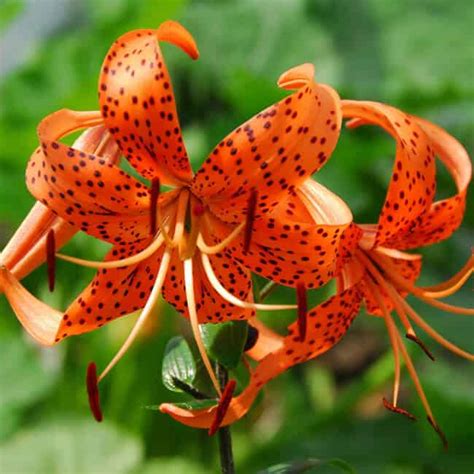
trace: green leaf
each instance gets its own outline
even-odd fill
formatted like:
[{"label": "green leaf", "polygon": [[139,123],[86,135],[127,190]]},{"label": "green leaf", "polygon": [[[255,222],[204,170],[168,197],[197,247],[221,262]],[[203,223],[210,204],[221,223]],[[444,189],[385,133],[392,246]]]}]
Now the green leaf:
[{"label": "green leaf", "polygon": [[246,321],[230,321],[225,323],[211,324],[206,324],[200,326],[204,344],[211,358],[223,365],[227,369],[232,369],[237,366],[241,358],[247,337],[248,327]]},{"label": "green leaf", "polygon": [[67,474],[92,472],[99,473],[113,472],[115,474],[128,473],[140,463],[142,458],[142,447],[139,440],[113,426],[110,422],[100,425],[91,420],[65,420],[60,422],[46,423],[29,430],[22,432],[0,447],[0,455],[2,472],[21,472],[30,474],[59,473]]},{"label": "green leaf", "polygon": [[162,366],[162,379],[164,384],[170,391],[181,392],[183,391],[176,382],[176,380],[183,382],[191,386],[196,374],[196,366],[193,355],[185,339],[180,336],[178,336],[171,339],[168,343],[165,349],[165,353]]},{"label": "green leaf", "polygon": [[342,472],[353,474],[355,474],[354,469],[349,464],[342,460],[336,458],[327,460],[315,459],[309,459],[301,461],[295,461],[288,463],[284,463],[273,466],[262,471],[260,471],[260,474],[298,474],[308,472],[311,468],[311,472],[316,472],[318,467],[327,466],[333,467]]}]

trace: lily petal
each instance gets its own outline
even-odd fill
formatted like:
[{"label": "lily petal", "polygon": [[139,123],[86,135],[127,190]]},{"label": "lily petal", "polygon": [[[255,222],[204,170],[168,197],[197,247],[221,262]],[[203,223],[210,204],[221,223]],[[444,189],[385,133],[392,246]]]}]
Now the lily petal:
[{"label": "lily petal", "polygon": [[197,48],[190,34],[180,25],[174,22],[166,22],[156,30],[137,30],[129,32],[122,36],[112,45],[103,63],[99,85],[99,100],[104,120],[130,164],[143,176],[150,179],[159,177],[163,184],[180,185],[188,183],[192,180],[192,171],[181,135],[180,127],[170,77],[160,48],[157,40],[169,41],[181,48],[195,60],[198,56]]},{"label": "lily petal", "polygon": [[[63,135],[84,127],[91,114],[63,109],[45,118],[38,127],[38,134],[43,147],[30,158],[27,170],[27,184],[30,191],[36,198],[51,209],[70,224],[98,238],[115,243],[149,237],[149,192],[148,188],[102,157],[69,147],[58,141]],[[101,120],[97,114],[92,114],[97,120]]]},{"label": "lily petal", "polygon": [[50,346],[58,342],[56,336],[60,323],[62,317],[62,313],[49,306],[37,299],[22,286],[19,282],[5,266],[0,266],[0,288],[4,293],[17,317],[27,332],[39,343],[46,346]]},{"label": "lily petal", "polygon": [[381,245],[408,231],[415,220],[429,208],[434,197],[435,189],[435,173],[434,150],[424,130],[414,118],[392,107],[375,102],[363,102],[343,100],[342,107],[344,117],[356,118],[347,125],[353,127],[365,124],[374,124],[383,128],[396,139],[396,155],[391,179],[384,204],[379,218],[377,232],[374,243],[375,246]]},{"label": "lily petal", "polygon": [[[307,288],[316,288],[326,283],[335,275],[340,265],[345,231],[351,225],[352,217],[350,211],[342,200],[322,186],[310,179],[300,188],[305,190],[305,194],[292,195],[288,194],[280,199],[279,205],[272,211],[255,220],[253,227],[251,244],[247,253],[244,248],[244,236],[239,236],[225,250],[227,255],[256,273],[280,284],[293,287],[299,282],[303,282]],[[222,240],[230,231],[217,218],[210,223],[216,241]],[[344,247],[356,245],[357,239],[350,242],[345,240]],[[304,195],[311,196],[311,203],[308,198],[303,202]],[[316,216],[316,203],[319,211]]]},{"label": "lily petal", "polygon": [[225,138],[214,150],[195,176],[192,186],[193,192],[209,205],[211,209],[219,218],[229,223],[239,223],[244,220],[250,191],[255,188],[259,191],[257,216],[267,213],[277,207],[282,196],[309,177],[327,162],[335,146],[339,135],[341,123],[340,101],[336,92],[328,86],[316,83],[311,76],[303,75],[312,69],[309,65],[304,65],[286,73],[288,80],[280,80],[284,87],[299,87],[292,95],[271,106],[246,122]]},{"label": "lily petal", "polygon": [[401,238],[395,243],[390,243],[402,249],[413,248],[438,242],[447,238],[459,227],[463,219],[466,205],[467,190],[472,174],[472,167],[470,159],[464,147],[453,137],[441,128],[425,120],[415,117],[415,119],[428,136],[437,156],[444,163],[454,179],[458,192],[457,194],[449,198],[434,202],[429,209],[417,219],[410,233]]}]

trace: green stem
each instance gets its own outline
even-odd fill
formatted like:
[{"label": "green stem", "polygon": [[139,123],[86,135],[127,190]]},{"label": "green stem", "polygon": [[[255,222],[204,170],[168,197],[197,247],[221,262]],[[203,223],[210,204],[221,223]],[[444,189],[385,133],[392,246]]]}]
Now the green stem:
[{"label": "green stem", "polygon": [[[218,431],[218,438],[220,458],[221,470],[222,474],[235,474],[235,469],[234,464],[230,426],[220,427]],[[228,381],[228,371],[221,365],[217,363],[217,374],[222,390],[225,387]]]}]

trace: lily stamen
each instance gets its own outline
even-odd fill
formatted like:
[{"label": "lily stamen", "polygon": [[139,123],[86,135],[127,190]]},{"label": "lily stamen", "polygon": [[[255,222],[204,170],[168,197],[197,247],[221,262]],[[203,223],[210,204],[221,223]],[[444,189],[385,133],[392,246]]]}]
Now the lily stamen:
[{"label": "lily stamen", "polygon": [[103,379],[125,354],[131,346],[144,325],[153,311],[162,289],[171,258],[171,252],[168,248],[164,253],[161,262],[156,279],[149,297],[142,311],[127,338],[119,350],[107,366],[99,376],[98,381],[99,382]]},{"label": "lily stamen", "polygon": [[238,298],[225,289],[220,282],[215,274],[210,261],[209,256],[204,253],[201,253],[201,257],[206,276],[216,292],[224,299],[234,305],[246,309],[275,311],[293,309],[297,308],[297,305],[276,305],[254,303],[243,301]]},{"label": "lily stamen", "polygon": [[425,296],[432,298],[443,298],[452,295],[460,289],[468,279],[474,271],[474,257],[472,254],[471,256],[461,270],[448,280],[440,284],[426,287],[419,287],[424,292]]},{"label": "lily stamen", "polygon": [[299,336],[301,342],[305,342],[304,341],[306,337],[307,323],[307,295],[305,285],[302,283],[298,283],[296,288],[297,292],[297,300],[298,318],[297,320],[298,324]]},{"label": "lily stamen", "polygon": [[193,262],[191,258],[184,261],[184,268],[185,290],[188,306],[189,317],[193,334],[195,340],[203,362],[215,389],[218,395],[221,396],[221,391],[219,383],[213,369],[205,348],[200,332],[198,319],[195,300],[194,290],[193,267]]},{"label": "lily stamen", "polygon": [[252,234],[253,224],[255,219],[255,215],[258,196],[258,191],[255,189],[251,189],[249,197],[247,207],[247,212],[245,224],[245,228],[243,248],[244,253],[248,253],[250,247]]},{"label": "lily stamen", "polygon": [[243,222],[233,229],[232,232],[219,243],[212,246],[208,246],[205,242],[203,235],[199,234],[197,242],[197,245],[200,251],[208,255],[213,255],[221,252],[239,235],[242,230],[246,225],[246,222]]},{"label": "lily stamen", "polygon": [[100,394],[98,388],[98,382],[96,368],[96,364],[92,361],[88,366],[87,370],[86,379],[86,386],[88,395],[89,405],[92,413],[94,417],[97,422],[101,422],[103,419],[100,403]]},{"label": "lily stamen", "polygon": [[221,425],[224,419],[232,399],[236,386],[236,380],[230,380],[226,385],[223,391],[218,404],[216,411],[215,417],[211,426],[208,431],[208,436],[213,436],[217,432]]},{"label": "lily stamen", "polygon": [[50,229],[47,235],[46,242],[46,258],[48,278],[48,283],[49,291],[52,292],[54,291],[55,283],[56,263],[55,256],[56,247],[55,238],[55,233],[53,229]]},{"label": "lily stamen", "polygon": [[474,309],[461,307],[448,304],[427,296],[424,291],[416,287],[399,275],[396,269],[391,265],[392,264],[376,255],[372,254],[371,256],[376,262],[387,274],[393,282],[403,290],[412,294],[428,304],[439,309],[449,312],[466,315],[474,315]]},{"label": "lily stamen", "polygon": [[163,244],[165,242],[164,235],[160,232],[149,246],[136,254],[126,258],[118,260],[106,261],[90,261],[59,253],[56,253],[56,257],[69,262],[90,268],[101,269],[107,269],[120,268],[137,264],[149,257],[158,250]]},{"label": "lily stamen", "polygon": [[154,178],[151,183],[150,200],[150,235],[155,235],[156,233],[157,222],[158,200],[160,192],[160,182],[159,178]]}]

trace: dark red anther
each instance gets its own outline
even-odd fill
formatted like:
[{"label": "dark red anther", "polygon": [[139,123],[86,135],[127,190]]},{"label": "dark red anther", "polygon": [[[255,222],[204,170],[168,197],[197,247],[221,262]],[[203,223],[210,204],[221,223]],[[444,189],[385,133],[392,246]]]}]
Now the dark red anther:
[{"label": "dark red anther", "polygon": [[157,214],[158,200],[160,192],[160,182],[159,178],[153,178],[151,182],[150,203],[150,234],[155,235],[157,228]]},{"label": "dark red anther", "polygon": [[54,291],[55,285],[56,263],[56,259],[55,255],[56,251],[55,237],[55,233],[53,229],[50,229],[47,235],[46,242],[46,258],[48,278],[48,286],[50,292]]},{"label": "dark red anther", "polygon": [[195,204],[193,208],[193,214],[195,217],[199,217],[203,215],[205,211],[205,207],[202,204],[198,203],[199,204]]},{"label": "dark red anther", "polygon": [[444,449],[447,450],[448,448],[448,443],[447,439],[445,435],[437,424],[432,417],[428,415],[427,418],[428,421],[440,438],[443,444]]},{"label": "dark red anther", "polygon": [[94,417],[97,422],[102,422],[103,417],[100,405],[100,396],[98,386],[98,381],[96,368],[96,364],[92,361],[88,366],[87,370],[86,381],[87,390],[90,409]]},{"label": "dark red anther", "polygon": [[296,288],[297,294],[297,307],[298,319],[297,321],[300,341],[303,343],[306,337],[307,325],[307,295],[306,288],[304,283],[298,283]]},{"label": "dark red anther", "polygon": [[424,352],[432,361],[435,361],[435,358],[425,345],[416,335],[410,333],[406,333],[406,338],[415,342]]},{"label": "dark red anther", "polygon": [[243,249],[244,253],[248,252],[250,247],[253,225],[255,218],[256,206],[258,197],[258,193],[256,189],[252,189],[248,200],[246,220],[244,234],[244,240]]},{"label": "dark red anther", "polygon": [[394,405],[389,402],[384,397],[383,400],[383,404],[386,409],[395,413],[403,415],[409,419],[413,421],[417,421],[417,418],[412,414],[406,410],[401,408]]},{"label": "dark red anther", "polygon": [[226,414],[232,399],[236,386],[236,380],[230,380],[226,385],[223,391],[218,404],[216,412],[215,417],[211,426],[208,431],[208,435],[211,436],[215,434],[218,430]]}]

